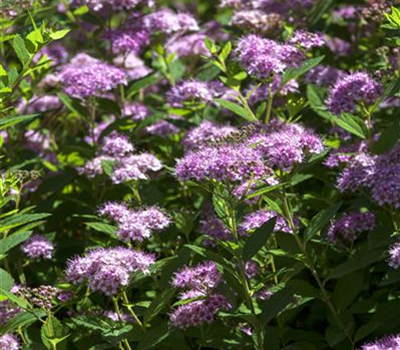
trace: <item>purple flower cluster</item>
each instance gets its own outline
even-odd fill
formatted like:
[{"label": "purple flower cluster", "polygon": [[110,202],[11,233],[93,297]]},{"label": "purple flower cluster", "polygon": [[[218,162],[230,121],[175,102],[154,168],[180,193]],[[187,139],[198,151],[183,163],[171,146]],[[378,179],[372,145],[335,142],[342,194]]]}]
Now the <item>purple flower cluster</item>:
[{"label": "purple flower cluster", "polygon": [[161,120],[145,128],[146,133],[157,136],[162,137],[166,137],[170,135],[178,134],[181,130],[176,126],[170,122],[166,120]]},{"label": "purple flower cluster", "polygon": [[4,301],[0,301],[0,325],[7,323],[10,320],[15,316],[21,312],[20,308],[14,305],[8,300],[2,300]]},{"label": "purple flower cluster", "polygon": [[227,136],[233,132],[239,131],[235,127],[221,125],[221,126],[213,122],[205,120],[206,121],[202,121],[200,125],[188,131],[184,137],[182,142],[186,149],[191,149],[209,144],[217,141]]},{"label": "purple flower cluster", "polygon": [[180,83],[172,88],[167,94],[167,100],[172,106],[177,107],[181,107],[185,103],[207,103],[212,101],[213,97],[213,93],[210,89],[207,83],[202,82],[194,80],[189,80]]},{"label": "purple flower cluster", "polygon": [[272,172],[265,164],[260,154],[255,149],[242,144],[230,144],[219,147],[204,147],[198,150],[189,153],[183,158],[178,161],[176,167],[176,174],[179,179],[184,181],[192,179],[199,181],[210,179],[221,181],[236,182],[242,182],[250,178],[257,179],[271,176]]},{"label": "purple flower cluster", "polygon": [[278,130],[265,135],[261,134],[256,134],[248,140],[248,143],[254,145],[256,151],[258,151],[271,167],[277,167],[285,171],[290,171],[292,167],[296,164],[304,162],[307,154],[318,154],[322,152],[324,148],[322,141],[318,136],[297,124],[287,124],[289,125],[284,125]]},{"label": "purple flower cluster", "polygon": [[135,121],[139,121],[143,120],[147,117],[148,117],[150,112],[149,111],[147,107],[143,104],[136,102],[129,102],[124,106],[123,111],[123,115],[126,117],[131,117]]},{"label": "purple flower cluster", "polygon": [[348,164],[353,158],[355,154],[366,151],[368,144],[363,141],[360,142],[343,146],[338,149],[332,150],[329,155],[323,163],[329,168],[335,168],[344,165]]},{"label": "purple flower cluster", "polygon": [[345,112],[354,112],[355,108],[358,103],[372,104],[376,101],[382,92],[382,88],[381,84],[372,79],[367,73],[361,72],[353,73],[346,76],[337,81],[330,91],[327,103],[329,109],[334,115],[339,115]]},{"label": "purple flower cluster", "polygon": [[[245,235],[264,225],[266,222],[275,217],[277,218],[276,223],[274,228],[274,232],[278,232],[293,233],[292,229],[290,228],[286,219],[273,211],[266,211],[261,210],[248,214],[245,216],[242,222],[239,226],[238,230],[241,235]],[[295,220],[295,224],[297,225],[299,221]]]},{"label": "purple flower cluster", "polygon": [[110,157],[115,158],[123,157],[135,150],[133,145],[130,142],[128,138],[124,135],[114,132],[108,136],[104,138],[102,150],[103,154]]},{"label": "purple flower cluster", "polygon": [[[200,221],[200,231],[201,233],[209,236],[213,239],[226,241],[231,239],[232,235],[230,231],[220,219],[216,215],[213,210],[211,206],[207,206],[203,216]],[[207,245],[213,245],[215,241],[208,239],[203,242]]]},{"label": "purple flower cluster", "polygon": [[179,306],[171,313],[170,318],[172,324],[177,327],[184,329],[191,326],[197,326],[206,323],[211,323],[215,318],[215,316],[219,310],[231,308],[225,297],[212,291],[218,286],[221,281],[221,276],[214,262],[210,261],[206,261],[191,268],[185,267],[176,273],[172,282],[172,285],[178,288],[185,288],[189,290],[181,294],[180,299],[184,300],[196,298],[198,299]]},{"label": "purple flower cluster", "polygon": [[29,301],[31,303],[39,307],[44,309],[49,310],[53,308],[53,303],[54,299],[58,296],[61,291],[57,288],[49,285],[42,285],[38,287],[34,288],[18,285],[20,286],[14,286],[11,291],[18,296]]},{"label": "purple flower cluster", "polygon": [[373,230],[375,226],[375,215],[370,212],[355,212],[342,215],[339,219],[336,219],[331,222],[328,232],[328,238],[331,243],[336,243],[340,242],[351,243],[355,241],[358,237],[360,233]]},{"label": "purple flower cluster", "polygon": [[21,346],[17,338],[11,334],[5,334],[2,336],[0,336],[0,350],[20,350],[21,348]]},{"label": "purple flower cluster", "polygon": [[167,43],[167,51],[170,53],[175,53],[177,57],[183,57],[194,56],[194,57],[203,55],[204,56],[208,56],[209,54],[208,50],[205,45],[206,34],[202,33],[195,33],[189,35],[183,36],[173,40]]},{"label": "purple flower cluster", "polygon": [[62,68],[60,75],[60,79],[63,83],[65,92],[70,96],[83,99],[92,96],[99,96],[113,89],[118,85],[127,83],[126,75],[124,71],[109,64],[84,54],[79,54],[73,58],[70,63]]},{"label": "purple flower cluster", "polygon": [[164,9],[152,13],[145,16],[142,21],[143,28],[149,31],[154,32],[160,32],[164,34],[171,34],[175,32],[196,31],[200,29],[198,24],[195,18],[191,14],[185,13],[175,13],[168,9]]},{"label": "purple flower cluster", "polygon": [[390,336],[387,336],[374,342],[363,345],[359,350],[399,350],[400,348],[400,335],[394,335]]},{"label": "purple flower cluster", "polygon": [[259,78],[267,78],[276,74],[282,73],[286,68],[298,66],[304,58],[304,52],[289,44],[281,44],[272,40],[266,39],[256,35],[249,35],[240,39],[237,46],[236,51],[237,58],[239,62],[246,70],[249,74],[254,75]]},{"label": "purple flower cluster", "polygon": [[127,241],[131,240],[138,241],[142,241],[145,239],[150,237],[153,232],[162,230],[169,226],[171,222],[170,218],[163,212],[159,209],[155,207],[151,207],[137,211],[133,211],[122,204],[113,202],[108,202],[99,209],[99,214],[105,216],[114,221],[118,224],[117,233],[122,240]]},{"label": "purple flower cluster", "polygon": [[344,72],[338,68],[327,66],[319,65],[308,72],[305,78],[305,83],[311,83],[315,84],[319,86],[328,86],[334,84],[337,80],[343,76]]},{"label": "purple flower cluster", "polygon": [[39,235],[34,235],[27,240],[22,246],[22,251],[31,259],[41,259],[39,258],[47,259],[51,259],[53,255],[54,250],[54,246],[48,239],[43,236]]},{"label": "purple flower cluster", "polygon": [[244,10],[236,11],[232,17],[230,24],[239,28],[253,32],[262,33],[275,33],[280,30],[283,24],[282,18],[279,14],[275,13],[266,13],[263,11],[255,9],[251,10]]},{"label": "purple flower cluster", "polygon": [[100,291],[109,296],[116,294],[120,288],[127,287],[129,283],[130,277],[133,272],[140,271],[144,273],[149,273],[149,268],[155,261],[154,256],[143,252],[122,247],[114,248],[100,248],[92,250],[82,257],[77,257],[69,261],[66,271],[66,279],[75,284],[81,283],[87,281],[89,287],[93,292]]},{"label": "purple flower cluster", "polygon": [[377,156],[372,156],[366,153],[360,153],[354,156],[346,168],[341,173],[338,178],[337,185],[340,191],[354,191],[361,187],[365,187],[369,189],[372,197],[379,205],[389,205],[395,208],[400,208],[400,145],[397,145],[388,153]]},{"label": "purple flower cluster", "polygon": [[133,9],[138,6],[153,6],[154,2],[153,0],[74,0],[74,4],[83,6],[84,5],[88,6],[92,11],[111,10],[116,11],[129,10]]},{"label": "purple flower cluster", "polygon": [[135,149],[127,137],[118,133],[114,132],[104,139],[103,147],[99,155],[85,164],[85,166],[79,171],[89,177],[93,177],[103,174],[103,163],[108,161],[113,163],[113,170],[111,175],[111,179],[115,184],[142,179],[147,179],[147,173],[151,171],[159,171],[162,167],[161,162],[154,156],[148,153],[136,154],[131,154]]},{"label": "purple flower cluster", "polygon": [[397,270],[400,266],[400,242],[398,242],[391,246],[388,253],[389,253],[388,265]]},{"label": "purple flower cluster", "polygon": [[260,268],[259,264],[252,260],[248,261],[247,261],[245,265],[245,273],[248,278],[253,278],[257,276],[260,272]]},{"label": "purple flower cluster", "polygon": [[139,30],[135,28],[131,28],[122,28],[109,30],[104,37],[104,38],[109,40],[111,45],[112,51],[117,54],[121,53],[123,54],[128,53],[132,53],[139,54],[144,48],[150,44],[150,33],[146,30]]},{"label": "purple flower cluster", "polygon": [[294,45],[298,45],[306,50],[309,50],[315,47],[321,47],[325,45],[325,41],[323,35],[318,33],[313,33],[303,30],[297,30],[296,32],[295,30],[293,37],[287,42],[290,44]]}]

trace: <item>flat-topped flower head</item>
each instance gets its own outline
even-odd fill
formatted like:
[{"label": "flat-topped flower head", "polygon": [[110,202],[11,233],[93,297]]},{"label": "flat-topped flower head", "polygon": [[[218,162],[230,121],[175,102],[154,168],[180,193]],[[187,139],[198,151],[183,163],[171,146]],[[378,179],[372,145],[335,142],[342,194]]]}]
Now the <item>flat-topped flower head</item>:
[{"label": "flat-topped flower head", "polygon": [[304,58],[303,52],[290,44],[281,44],[275,41],[269,39],[265,39],[259,36],[253,34],[244,37],[239,40],[235,52],[240,63],[250,75],[253,75],[259,78],[267,78],[276,74],[282,73],[286,68],[298,66]]},{"label": "flat-topped flower head", "polygon": [[315,84],[319,86],[329,86],[333,84],[340,78],[345,74],[344,71],[334,67],[321,65],[318,65],[307,73],[305,77],[305,83],[311,83]]},{"label": "flat-topped flower head", "polygon": [[196,151],[190,152],[177,162],[176,169],[176,174],[179,179],[184,181],[193,179],[197,181],[212,180],[235,182],[243,182],[250,178],[257,179],[265,177],[271,177],[272,170],[266,166],[262,157],[254,148],[241,144],[229,144],[218,147],[204,147]]},{"label": "flat-topped flower head", "polygon": [[382,87],[380,83],[376,81],[364,72],[355,72],[343,77],[335,83],[335,85],[331,88],[327,102],[328,107],[331,112],[336,115],[339,115],[345,112],[354,112],[358,104],[363,103],[367,105],[373,104],[379,97],[382,91]]},{"label": "flat-topped flower head", "polygon": [[170,218],[161,210],[155,207],[149,207],[149,208],[137,211],[130,210],[128,214],[121,218],[118,226],[117,233],[122,240],[127,241],[131,240],[136,241],[142,241],[150,237],[154,231],[161,231],[171,224]]},{"label": "flat-topped flower head", "polygon": [[391,335],[367,344],[363,345],[359,350],[400,350],[400,335]]},{"label": "flat-topped flower head", "polygon": [[193,33],[195,34],[190,34],[167,42],[167,51],[170,53],[175,53],[177,57],[200,56],[208,56],[209,52],[205,44],[205,40],[207,36],[203,33]]},{"label": "flat-topped flower head", "polygon": [[155,5],[153,0],[73,0],[73,4],[82,6],[84,5],[88,6],[91,10],[96,11],[112,10],[115,11],[130,10],[135,8],[139,6],[151,6]]},{"label": "flat-topped flower head", "polygon": [[200,123],[200,125],[188,131],[184,137],[182,142],[187,149],[190,149],[205,145],[210,144],[217,141],[222,139],[234,132],[238,131],[237,129],[231,126],[219,125],[213,122],[205,120]]},{"label": "flat-topped flower head", "polygon": [[398,269],[400,266],[400,244],[399,242],[394,244],[390,247],[388,254],[389,253],[388,263],[391,268]]},{"label": "flat-topped flower head", "polygon": [[355,212],[342,215],[340,218],[332,221],[328,231],[328,239],[333,243],[337,243],[340,241],[351,243],[356,240],[360,233],[370,231],[374,229],[375,225],[375,215],[370,212],[360,213],[362,212]]},{"label": "flat-topped flower head", "polygon": [[325,45],[325,41],[323,35],[318,33],[314,33],[303,30],[296,30],[293,35],[288,42],[290,44],[294,45],[298,45],[306,50],[309,50],[315,47],[321,47]]},{"label": "flat-topped flower head", "polygon": [[112,172],[111,179],[115,184],[137,180],[141,179],[144,180],[148,179],[148,173],[158,171],[162,169],[162,164],[158,158],[151,154],[147,153],[140,154],[130,155],[120,159],[118,159],[117,163]]},{"label": "flat-topped flower head", "polygon": [[21,348],[21,346],[19,340],[13,335],[7,333],[1,336],[0,337],[0,350],[20,350]]},{"label": "flat-topped flower head", "polygon": [[130,213],[130,211],[126,205],[116,202],[108,202],[104,204],[99,208],[98,213],[102,216],[104,216],[115,222],[120,222],[122,219],[124,217]]},{"label": "flat-topped flower head", "polygon": [[[276,224],[275,222],[274,232],[280,232],[293,233],[293,231],[290,227],[286,219],[274,211],[270,211],[258,210],[258,211],[248,214],[244,218],[242,222],[239,226],[238,230],[241,235],[246,235],[253,231],[262,226],[268,221],[276,216]],[[298,224],[298,220],[295,218],[295,224]]]},{"label": "flat-topped flower head", "polygon": [[172,324],[176,327],[181,329],[185,329],[192,326],[198,326],[209,323],[213,322],[218,311],[223,310],[228,310],[231,306],[225,297],[219,294],[212,294],[204,299],[193,301],[183,305],[178,306],[170,315],[170,320]]},{"label": "flat-topped flower head", "polygon": [[122,247],[114,248],[100,248],[92,250],[82,257],[77,257],[69,261],[66,271],[66,279],[75,284],[87,281],[89,288],[93,291],[100,291],[109,296],[116,294],[120,289],[127,286],[132,273],[138,271],[145,273],[149,273],[149,268],[155,261],[154,256],[143,252]]},{"label": "flat-topped flower head", "polygon": [[278,131],[271,132],[271,133],[255,135],[247,141],[249,144],[253,144],[256,150],[266,159],[268,164],[272,167],[277,167],[285,171],[290,171],[295,164],[303,163],[305,161],[308,154],[320,154],[324,149],[323,142],[317,135],[312,132],[305,129],[301,126],[297,124],[290,124],[286,125],[282,125]]},{"label": "flat-topped flower head", "polygon": [[160,32],[166,34],[171,34],[175,32],[196,31],[200,29],[198,24],[195,18],[191,14],[187,13],[176,13],[168,9],[163,9],[145,16],[142,21],[142,24],[145,29],[152,32]]},{"label": "flat-topped flower head", "polygon": [[53,255],[54,250],[54,246],[48,239],[43,236],[39,235],[34,235],[24,242],[22,246],[22,250],[29,258],[34,260],[42,258],[45,259],[51,259]]},{"label": "flat-topped flower head", "polygon": [[60,81],[63,83],[65,92],[72,97],[83,99],[92,96],[100,96],[107,92],[111,91],[119,85],[127,83],[126,75],[123,70],[84,54],[79,54],[67,65],[62,68],[60,75]]},{"label": "flat-topped flower head", "polygon": [[112,132],[109,136],[105,137],[103,142],[102,153],[108,156],[117,158],[122,157],[135,150],[133,144],[129,140],[127,136],[120,134],[116,132]]},{"label": "flat-topped flower head", "polygon": [[185,267],[180,270],[176,272],[172,283],[174,287],[192,289],[207,292],[217,287],[221,280],[221,275],[215,263],[211,261],[207,261],[192,267]]},{"label": "flat-topped flower head", "polygon": [[213,94],[210,88],[206,83],[194,80],[187,80],[189,81],[184,81],[175,86],[169,91],[167,93],[167,101],[173,106],[177,107],[181,107],[185,103],[206,103],[211,102],[213,98]]}]

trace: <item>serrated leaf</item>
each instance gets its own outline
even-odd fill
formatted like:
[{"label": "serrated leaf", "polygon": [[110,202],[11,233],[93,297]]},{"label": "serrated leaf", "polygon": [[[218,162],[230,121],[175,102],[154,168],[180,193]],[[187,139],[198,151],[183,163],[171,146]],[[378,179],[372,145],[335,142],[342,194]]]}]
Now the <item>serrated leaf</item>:
[{"label": "serrated leaf", "polygon": [[312,218],[304,234],[304,241],[306,242],[313,238],[314,236],[328,224],[335,215],[342,205],[342,201],[334,204],[328,208],[321,211]]},{"label": "serrated leaf", "polygon": [[147,76],[141,79],[136,81],[130,85],[127,91],[127,98],[130,98],[140,91],[140,90],[148,87],[157,83],[161,78],[157,73],[155,73]]},{"label": "serrated leaf", "polygon": [[290,68],[285,71],[282,77],[281,84],[281,86],[283,86],[291,80],[296,79],[300,77],[309,71],[316,66],[321,63],[321,62],[324,58],[324,56],[320,56],[315,58],[309,59],[302,63],[300,67],[296,68]]},{"label": "serrated leaf", "polygon": [[40,115],[36,114],[35,115],[31,115],[15,116],[16,117],[12,116],[3,118],[0,119],[0,130],[2,130],[17,124],[24,122],[31,121],[38,116]]},{"label": "serrated leaf", "polygon": [[23,214],[13,215],[12,217],[8,217],[0,221],[0,232],[3,232],[22,225],[40,220],[48,217],[52,215],[51,214],[43,213],[41,214]]},{"label": "serrated leaf", "polygon": [[106,234],[111,237],[115,239],[119,239],[117,233],[117,229],[116,227],[109,224],[104,223],[100,222],[86,222],[85,225],[99,232],[105,233]]},{"label": "serrated leaf", "polygon": [[11,235],[1,240],[0,241],[0,254],[4,254],[6,253],[14,247],[28,239],[31,236],[32,232],[30,231],[21,231],[23,232],[18,232]]},{"label": "serrated leaf", "polygon": [[10,291],[15,282],[13,278],[8,272],[1,268],[0,269],[0,284],[1,288],[7,291]]},{"label": "serrated leaf", "polygon": [[25,66],[27,65],[31,58],[31,56],[26,47],[25,44],[24,40],[22,39],[20,35],[16,35],[12,41],[12,45],[16,53],[18,58],[24,67]]},{"label": "serrated leaf", "polygon": [[269,220],[263,225],[254,231],[247,240],[243,249],[242,257],[245,261],[250,260],[266,243],[268,239],[271,235],[274,229],[276,222],[276,217],[274,217]]},{"label": "serrated leaf", "polygon": [[67,35],[70,31],[70,29],[66,28],[68,29],[63,29],[49,34],[49,37],[54,40],[58,40],[61,39]]},{"label": "serrated leaf", "polygon": [[0,295],[5,297],[14,303],[22,308],[27,308],[29,304],[28,303],[27,301],[23,299],[18,297],[12,293],[2,288],[0,288]]},{"label": "serrated leaf", "polygon": [[0,327],[0,335],[2,335],[6,333],[10,333],[16,330],[20,327],[22,328],[27,327],[32,324],[36,322],[39,319],[45,316],[46,316],[46,312],[42,310],[33,310],[33,311],[28,313],[28,312],[23,311],[19,313],[15,316],[9,321],[5,324]]},{"label": "serrated leaf", "polygon": [[284,287],[284,288],[274,293],[269,299],[264,302],[262,306],[262,310],[261,319],[263,323],[267,323],[272,320],[278,315],[293,301],[293,297],[296,292],[290,287]]},{"label": "serrated leaf", "polygon": [[334,120],[336,124],[345,130],[351,133],[360,138],[365,139],[367,138],[367,131],[366,126],[363,121],[359,118],[349,113],[344,113],[339,117],[334,116]]},{"label": "serrated leaf", "polygon": [[144,323],[147,324],[164,309],[170,302],[174,296],[176,292],[175,288],[169,288],[161,293],[161,295],[153,300],[150,306],[146,311],[145,315],[144,316]]}]

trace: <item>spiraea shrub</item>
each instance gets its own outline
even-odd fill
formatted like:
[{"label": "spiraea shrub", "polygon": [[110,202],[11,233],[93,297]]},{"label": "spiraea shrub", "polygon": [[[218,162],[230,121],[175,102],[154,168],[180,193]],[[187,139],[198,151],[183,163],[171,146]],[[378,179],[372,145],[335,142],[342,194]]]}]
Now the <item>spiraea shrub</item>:
[{"label": "spiraea shrub", "polygon": [[2,0],[0,10],[0,350],[400,350],[400,1],[368,0]]}]

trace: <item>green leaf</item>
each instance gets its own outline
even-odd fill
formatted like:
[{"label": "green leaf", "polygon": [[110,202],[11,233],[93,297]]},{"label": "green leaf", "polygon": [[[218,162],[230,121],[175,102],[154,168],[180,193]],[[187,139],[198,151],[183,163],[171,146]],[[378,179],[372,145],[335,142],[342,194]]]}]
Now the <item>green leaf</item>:
[{"label": "green leaf", "polygon": [[80,104],[79,100],[71,99],[70,97],[63,93],[59,93],[57,94],[63,104],[72,112],[76,115],[79,116],[89,116],[87,109]]},{"label": "green leaf", "polygon": [[319,91],[321,91],[317,86],[310,84],[307,87],[307,96],[311,109],[319,115],[324,118],[330,121],[332,120],[333,116],[332,114],[328,112],[326,107],[323,101],[323,98]]},{"label": "green leaf", "polygon": [[282,77],[281,84],[281,86],[283,86],[291,80],[296,79],[300,77],[316,66],[321,63],[321,62],[324,58],[324,56],[320,56],[315,58],[309,59],[304,62],[303,62],[301,66],[297,68],[290,68],[285,71]]},{"label": "green leaf", "polygon": [[147,324],[164,309],[167,307],[174,296],[176,291],[175,288],[169,288],[162,292],[160,296],[155,298],[152,302],[150,306],[146,311],[145,315],[144,316],[144,323]]},{"label": "green leaf", "polygon": [[18,329],[19,328],[24,328],[29,326],[37,321],[46,315],[46,312],[42,310],[34,310],[31,312],[22,311],[5,324],[0,327],[0,335],[2,335],[6,333],[10,333]]},{"label": "green leaf", "polygon": [[221,52],[218,56],[218,57],[221,61],[225,61],[228,57],[232,50],[232,44],[229,40],[223,48]]},{"label": "green leaf", "polygon": [[393,148],[400,138],[400,122],[397,117],[392,123],[392,124],[385,129],[383,131],[379,137],[378,141],[372,145],[372,151],[376,154],[382,154],[387,152]]},{"label": "green leaf", "polygon": [[244,260],[250,260],[266,243],[273,231],[276,223],[276,217],[274,217],[269,220],[263,225],[254,231],[247,240],[243,249],[243,253],[242,255]]},{"label": "green leaf", "polygon": [[115,239],[119,239],[118,234],[117,236],[117,231],[116,227],[105,223],[99,222],[86,222],[85,225],[99,232],[105,233],[106,234],[111,237]]},{"label": "green leaf", "polygon": [[49,34],[49,37],[54,40],[58,40],[61,39],[67,35],[70,31],[70,29],[66,28],[68,29],[63,29]]},{"label": "green leaf", "polygon": [[171,328],[165,321],[157,326],[152,328],[148,331],[144,335],[139,343],[138,348],[138,350],[142,350],[153,349],[170,335],[171,331]]},{"label": "green leaf", "polygon": [[1,288],[7,291],[10,291],[15,282],[13,278],[8,272],[1,268],[0,269],[0,284]]},{"label": "green leaf", "polygon": [[3,296],[22,308],[27,308],[29,304],[28,303],[27,301],[23,299],[18,297],[14,294],[2,288],[0,288],[0,296]]},{"label": "green leaf", "polygon": [[14,116],[16,117],[12,116],[3,118],[0,119],[0,130],[2,130],[14,125],[24,122],[30,121],[40,115],[38,114],[34,114],[36,115],[32,115]]},{"label": "green leaf", "polygon": [[66,333],[61,323],[56,317],[51,314],[49,314],[45,322],[41,328],[41,337],[43,344],[48,348],[46,349],[52,350],[57,349],[57,344],[61,343],[64,340],[70,336]]},{"label": "green leaf", "polygon": [[20,35],[16,35],[12,41],[12,45],[16,53],[18,58],[24,67],[25,66],[27,65],[31,58],[31,56],[26,47],[25,44],[24,40],[22,39]]},{"label": "green leaf", "polygon": [[296,292],[290,287],[284,287],[284,288],[275,293],[267,300],[263,303],[262,308],[261,319],[263,323],[267,323],[272,320],[278,315],[293,301],[293,297]]},{"label": "green leaf", "polygon": [[345,130],[363,139],[367,139],[367,130],[366,126],[363,121],[359,118],[349,113],[344,113],[339,117],[334,116],[334,120],[336,124]]},{"label": "green leaf", "polygon": [[41,214],[22,214],[14,215],[10,217],[8,217],[0,221],[0,232],[3,232],[22,225],[33,222],[38,221],[44,218],[51,216],[51,214],[43,213]]},{"label": "green leaf", "polygon": [[245,120],[250,121],[257,121],[257,118],[252,113],[241,106],[231,101],[222,99],[216,99],[215,102],[219,103],[222,107],[244,118]]},{"label": "green leaf", "polygon": [[334,204],[330,207],[321,211],[316,215],[312,218],[304,234],[304,241],[306,242],[313,238],[316,234],[326,226],[335,215],[342,205],[342,201]]},{"label": "green leaf", "polygon": [[31,236],[32,232],[30,231],[23,231],[11,235],[1,240],[0,241],[0,254],[4,254],[14,247],[28,239]]},{"label": "green leaf", "polygon": [[131,85],[129,87],[127,91],[127,96],[128,100],[130,98],[140,91],[140,90],[150,86],[158,82],[162,78],[156,73],[147,76],[141,79],[136,81]]}]

